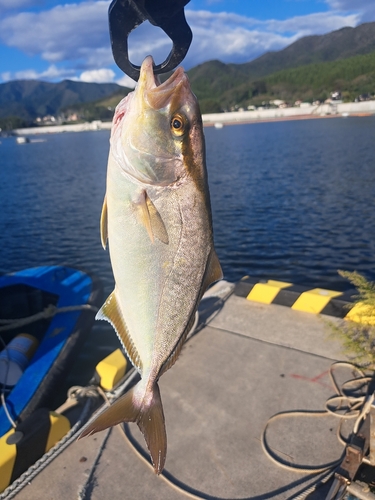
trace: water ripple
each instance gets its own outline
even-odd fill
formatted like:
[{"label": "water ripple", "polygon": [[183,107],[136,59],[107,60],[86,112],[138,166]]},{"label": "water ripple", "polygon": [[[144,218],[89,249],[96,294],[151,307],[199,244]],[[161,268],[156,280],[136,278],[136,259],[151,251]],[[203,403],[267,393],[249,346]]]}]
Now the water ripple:
[{"label": "water ripple", "polygon": [[[227,279],[235,281],[247,275],[342,289],[348,285],[337,275],[337,269],[356,270],[375,280],[375,220],[374,216],[375,182],[373,129],[375,117],[268,123],[206,129],[207,158],[216,247]],[[46,142],[17,145],[12,137],[3,140],[0,149],[0,197],[1,201],[0,226],[2,237],[0,272],[7,272],[29,266],[64,263],[81,267],[96,272],[103,280],[108,294],[114,285],[108,255],[100,246],[99,221],[104,194],[109,132],[100,132],[69,133],[46,136]]]}]

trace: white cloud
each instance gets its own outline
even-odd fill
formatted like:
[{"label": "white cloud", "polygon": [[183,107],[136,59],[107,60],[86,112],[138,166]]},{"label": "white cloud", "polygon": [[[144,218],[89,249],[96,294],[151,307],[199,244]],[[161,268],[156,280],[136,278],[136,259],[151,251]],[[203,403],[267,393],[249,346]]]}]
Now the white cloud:
[{"label": "white cloud", "polygon": [[39,55],[48,62],[55,62],[65,60],[84,60],[88,58],[95,60],[97,52],[102,60],[104,53],[107,58],[111,55],[107,21],[108,2],[103,0],[83,2],[79,4],[67,4],[57,6],[49,10],[38,12],[23,12],[9,16],[0,21],[0,38],[6,45],[17,48],[30,55]]},{"label": "white cloud", "polygon": [[117,83],[119,85],[130,88],[134,88],[136,84],[136,83],[133,79],[126,75],[124,75],[124,76],[116,80],[115,83]]},{"label": "white cloud", "polygon": [[207,11],[187,11],[187,18],[194,34],[193,42],[185,62],[188,67],[202,62],[208,59],[219,59],[225,62],[244,62],[249,61],[268,51],[280,50],[303,36],[314,34],[323,34],[347,26],[355,26],[358,22],[358,16],[354,14],[320,13],[303,16],[298,16],[282,21],[272,19],[261,21],[236,14],[223,12],[219,13],[214,13]]},{"label": "white cloud", "polygon": [[162,63],[166,58],[172,47],[172,41],[159,27],[152,26],[147,20],[131,33],[128,40],[129,54],[129,59],[133,64],[140,65],[145,57],[151,54],[154,59],[156,64]]},{"label": "white cloud", "polygon": [[[45,71],[40,72],[29,70],[12,74],[13,78],[41,78],[47,79],[70,78],[87,81],[114,81],[127,86],[134,86],[134,82],[125,76],[116,79],[114,71],[110,67],[115,68],[110,45],[107,15],[109,0],[87,0],[80,3],[69,3],[38,12],[33,11],[16,13],[9,11],[7,16],[0,17],[0,40],[6,45],[18,49],[31,56],[39,56],[50,65]],[[269,19],[260,21],[254,18],[227,12],[214,13],[204,10],[197,11],[186,9],[186,16],[194,34],[193,42],[183,65],[187,69],[210,59],[218,59],[224,62],[244,62],[252,60],[267,51],[279,50],[306,35],[327,33],[345,26],[356,26],[372,10],[375,18],[375,0],[340,0],[325,0],[331,10],[327,12],[294,17],[284,20]],[[140,65],[146,55],[152,54],[157,64],[165,60],[172,46],[170,39],[160,29],[144,22],[129,36],[129,57],[132,63]],[[32,0],[0,0],[0,10],[14,6],[28,7]],[[3,66],[3,82],[9,75],[7,68]],[[33,5],[44,2],[34,0]]]},{"label": "white cloud", "polygon": [[351,12],[356,14],[358,19],[358,23],[356,24],[370,22],[375,20],[375,4],[374,0],[325,0],[329,7],[330,8],[337,12]]},{"label": "white cloud", "polygon": [[12,73],[9,71],[8,71],[0,74],[0,80],[1,82],[5,82],[9,81],[13,79],[12,77]]},{"label": "white cloud", "polygon": [[101,69],[89,70],[82,72],[78,80],[84,82],[96,83],[100,83],[113,82],[115,77],[115,73],[112,69],[103,68]]},{"label": "white cloud", "polygon": [[340,12],[349,11],[356,12],[360,15],[361,22],[369,21],[374,19],[375,9],[375,4],[374,0],[325,0],[329,7],[337,11],[342,11]]},{"label": "white cloud", "polygon": [[[44,71],[39,72],[33,69],[28,69],[15,72],[4,72],[0,74],[0,81],[4,82],[12,80],[54,80],[52,81],[68,79],[78,81],[94,83],[101,83],[114,82],[116,75],[112,69],[104,68],[83,71],[78,77],[76,74],[76,70],[71,68],[60,68],[55,65],[51,65]],[[121,85],[126,85],[119,80],[115,82]],[[133,80],[129,79],[133,84],[134,87],[135,83]],[[125,77],[124,82],[127,77]]]},{"label": "white cloud", "polygon": [[4,72],[0,75],[3,82],[11,80],[54,80],[73,79],[75,75],[75,70],[68,68],[59,68],[55,65],[51,65],[44,71],[39,72],[34,69],[27,69],[19,71],[13,72]]},{"label": "white cloud", "polygon": [[322,34],[348,26],[354,27],[359,23],[360,19],[359,14],[319,13],[314,13],[307,16],[297,16],[284,21],[270,20],[266,22],[267,30],[274,32],[295,32],[298,37],[314,34]]}]

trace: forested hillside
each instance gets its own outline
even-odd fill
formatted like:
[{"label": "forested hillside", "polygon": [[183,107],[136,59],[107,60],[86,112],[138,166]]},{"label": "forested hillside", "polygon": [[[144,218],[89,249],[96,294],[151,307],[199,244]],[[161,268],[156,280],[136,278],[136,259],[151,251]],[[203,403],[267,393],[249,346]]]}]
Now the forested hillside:
[{"label": "forested hillside", "polygon": [[[359,95],[375,94],[375,51],[369,54],[331,62],[312,64],[295,68],[283,70],[254,81],[250,79],[244,83],[217,95],[216,105],[227,109],[234,105],[243,106],[253,105],[257,106],[266,101],[281,99],[292,104],[297,100],[312,102],[318,100],[323,101],[328,98],[333,91],[340,91],[345,101],[354,101]],[[196,93],[199,97],[199,88]]]}]

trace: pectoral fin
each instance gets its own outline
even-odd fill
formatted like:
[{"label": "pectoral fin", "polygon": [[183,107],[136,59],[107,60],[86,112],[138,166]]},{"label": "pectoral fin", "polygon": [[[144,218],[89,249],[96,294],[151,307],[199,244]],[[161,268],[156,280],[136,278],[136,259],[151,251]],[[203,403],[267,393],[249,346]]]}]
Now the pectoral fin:
[{"label": "pectoral fin", "polygon": [[149,197],[148,196],[146,191],[143,191],[141,199],[138,205],[139,207],[139,219],[146,229],[152,243],[154,243],[154,238],[159,239],[162,243],[168,244],[169,240],[167,232],[163,221],[159,213]]},{"label": "pectoral fin", "polygon": [[139,354],[129,333],[120,307],[116,297],[116,291],[114,290],[107,299],[96,315],[96,319],[108,321],[114,328],[133,365],[141,372],[142,370],[142,363]]},{"label": "pectoral fin", "polygon": [[107,213],[107,203],[106,196],[105,196],[102,209],[101,215],[100,224],[101,242],[104,249],[106,249],[107,239],[108,239],[107,218],[108,218]]}]

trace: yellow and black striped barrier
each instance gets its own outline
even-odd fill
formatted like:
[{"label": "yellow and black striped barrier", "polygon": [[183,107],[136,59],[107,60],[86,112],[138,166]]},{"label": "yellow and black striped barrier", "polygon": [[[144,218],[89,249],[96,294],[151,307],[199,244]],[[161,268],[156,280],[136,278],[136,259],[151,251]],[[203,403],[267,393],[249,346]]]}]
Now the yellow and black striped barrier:
[{"label": "yellow and black striped barrier", "polygon": [[52,412],[44,408],[37,410],[28,418],[0,438],[0,493],[6,488],[50,449],[70,430],[70,422],[65,416]]},{"label": "yellow and black striped barrier", "polygon": [[[341,292],[319,288],[310,288],[300,285],[295,285],[291,283],[272,280],[258,280],[247,276],[237,283],[235,290],[235,295],[247,298],[249,300],[267,304],[276,304],[286,306],[295,310],[318,314],[323,314],[347,319],[358,322],[367,322],[371,324],[375,324],[375,318],[370,319],[366,315],[362,303],[354,304],[354,297],[358,292],[354,289],[345,292]],[[369,319],[369,321],[364,321],[364,318]]]}]

